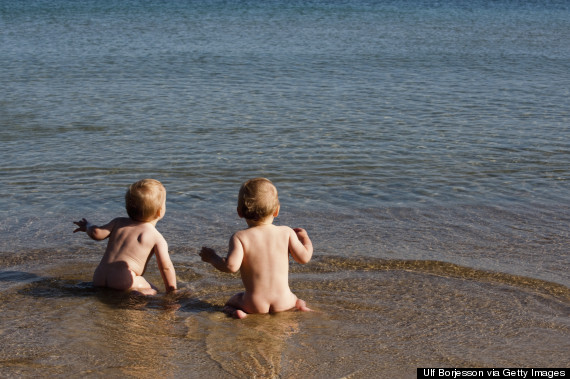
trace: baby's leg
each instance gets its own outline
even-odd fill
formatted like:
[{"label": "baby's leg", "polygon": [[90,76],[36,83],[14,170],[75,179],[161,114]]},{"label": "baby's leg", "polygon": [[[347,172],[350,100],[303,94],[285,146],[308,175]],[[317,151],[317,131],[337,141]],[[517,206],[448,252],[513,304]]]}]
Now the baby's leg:
[{"label": "baby's leg", "polygon": [[227,314],[235,318],[240,319],[247,317],[247,313],[243,309],[244,299],[243,301],[244,294],[243,292],[235,295],[230,298],[226,303],[223,311]]},{"label": "baby's leg", "polygon": [[156,295],[158,292],[156,288],[151,284],[143,277],[141,276],[137,276],[134,272],[133,274],[133,282],[132,286],[130,290],[142,293],[144,295]]}]

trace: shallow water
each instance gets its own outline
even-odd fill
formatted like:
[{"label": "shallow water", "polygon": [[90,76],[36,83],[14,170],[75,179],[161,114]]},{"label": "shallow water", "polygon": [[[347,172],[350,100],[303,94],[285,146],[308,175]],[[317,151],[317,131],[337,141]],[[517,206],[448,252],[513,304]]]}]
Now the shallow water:
[{"label": "shallow water", "polygon": [[[569,227],[570,223],[569,159],[570,11],[565,1],[321,1],[96,1],[73,3],[58,0],[0,3],[0,159],[0,339],[0,376],[175,377],[413,377],[420,366],[567,367],[570,335]],[[240,182],[254,176],[268,176],[278,187],[282,209],[276,223],[307,228],[316,249],[309,265],[291,264],[291,288],[315,310],[229,320],[220,311],[226,299],[242,289],[238,276],[218,274],[196,255],[203,244],[223,251],[231,234],[245,225],[234,212]],[[182,291],[176,295],[143,299],[91,288],[90,280],[105,246],[73,232],[73,221],[85,217],[98,224],[124,214],[123,197],[127,184],[146,176],[161,180],[167,188],[167,214],[157,225],[167,240]],[[162,288],[153,258],[147,277]]]},{"label": "shallow water", "polygon": [[[570,293],[567,287],[529,278],[489,273],[438,262],[412,261],[360,260],[321,256],[305,267],[295,266],[291,274],[292,289],[312,306],[313,313],[289,312],[273,315],[254,315],[239,321],[228,318],[220,311],[226,299],[241,288],[238,277],[217,273],[201,263],[175,261],[182,290],[174,296],[147,298],[128,296],[112,291],[95,289],[81,280],[91,272],[94,263],[67,257],[36,274],[16,267],[0,274],[0,282],[8,284],[1,293],[3,376],[81,376],[187,377],[191,371],[191,377],[414,377],[416,367],[434,366],[467,367],[568,366]],[[159,273],[151,272],[147,277],[159,281]],[[96,260],[96,254],[87,254],[90,260]]]}]

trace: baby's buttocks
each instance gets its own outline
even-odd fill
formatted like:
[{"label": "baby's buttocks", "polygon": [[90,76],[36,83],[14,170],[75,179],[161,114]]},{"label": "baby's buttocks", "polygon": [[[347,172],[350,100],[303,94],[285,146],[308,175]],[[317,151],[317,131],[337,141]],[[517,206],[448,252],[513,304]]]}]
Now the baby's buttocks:
[{"label": "baby's buttocks", "polygon": [[100,287],[106,287],[121,290],[127,290],[133,287],[137,274],[129,268],[126,262],[120,261],[118,262],[100,264],[95,271],[93,278],[93,285]]},{"label": "baby's buttocks", "polygon": [[288,293],[281,294],[273,296],[254,296],[247,300],[251,301],[252,308],[255,309],[254,313],[272,313],[286,311],[294,308],[298,297],[289,291]]}]

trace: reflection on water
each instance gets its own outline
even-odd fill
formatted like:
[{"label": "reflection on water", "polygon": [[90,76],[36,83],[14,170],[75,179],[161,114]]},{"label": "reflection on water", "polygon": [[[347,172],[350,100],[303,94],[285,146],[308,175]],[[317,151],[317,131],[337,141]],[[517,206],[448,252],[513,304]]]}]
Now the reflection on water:
[{"label": "reflection on water", "polygon": [[204,322],[198,321],[198,327],[202,327],[205,334],[206,350],[209,357],[218,364],[228,373],[237,377],[246,378],[252,377],[252,372],[259,377],[267,378],[278,377],[287,370],[288,359],[283,359],[294,335],[299,332],[300,313],[292,312],[273,316],[265,315],[259,315],[251,316],[243,322],[229,322],[223,314],[210,314]]},{"label": "reflection on water", "polygon": [[409,377],[415,375],[415,367],[427,366],[511,367],[520,366],[568,366],[567,352],[570,347],[570,290],[562,285],[531,279],[475,270],[441,262],[343,259],[336,257],[316,257],[315,262],[294,268],[291,274],[292,289],[316,311],[310,313],[290,312],[273,315],[254,315],[244,320],[233,320],[220,312],[224,301],[240,287],[239,277],[219,275],[201,263],[177,262],[179,279],[182,289],[179,293],[148,298],[92,288],[88,281],[91,264],[74,261],[51,266],[41,275],[36,267],[16,267],[0,272],[0,282],[13,284],[0,292],[1,332],[3,343],[0,348],[1,376],[73,375],[90,376],[178,377],[188,375],[226,377],[297,377],[309,373],[311,377],[369,377],[374,376]]}]

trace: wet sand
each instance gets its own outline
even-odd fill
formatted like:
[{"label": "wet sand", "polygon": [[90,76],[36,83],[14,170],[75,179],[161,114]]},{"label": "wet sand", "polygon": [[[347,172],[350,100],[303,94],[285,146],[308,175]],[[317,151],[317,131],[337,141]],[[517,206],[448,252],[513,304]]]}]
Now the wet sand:
[{"label": "wet sand", "polygon": [[[417,367],[564,367],[570,364],[567,353],[570,348],[570,291],[564,286],[539,280],[471,269],[441,262],[341,259],[337,257],[318,257],[306,266],[293,265],[290,278],[292,290],[316,311],[308,313],[292,311],[273,315],[252,315],[244,320],[231,319],[220,312],[226,299],[241,289],[239,276],[219,273],[199,262],[175,262],[181,290],[174,296],[161,295],[145,298],[92,287],[89,281],[97,256],[87,253],[89,260],[82,262],[75,258],[53,259],[45,270],[29,263],[4,268],[0,273],[2,287],[0,309],[2,315],[0,360],[2,377],[67,376],[98,377],[277,377],[354,378],[381,377],[412,378]],[[147,276],[152,282],[161,283],[158,273],[152,267]],[[47,257],[56,255],[45,251]]]}]

